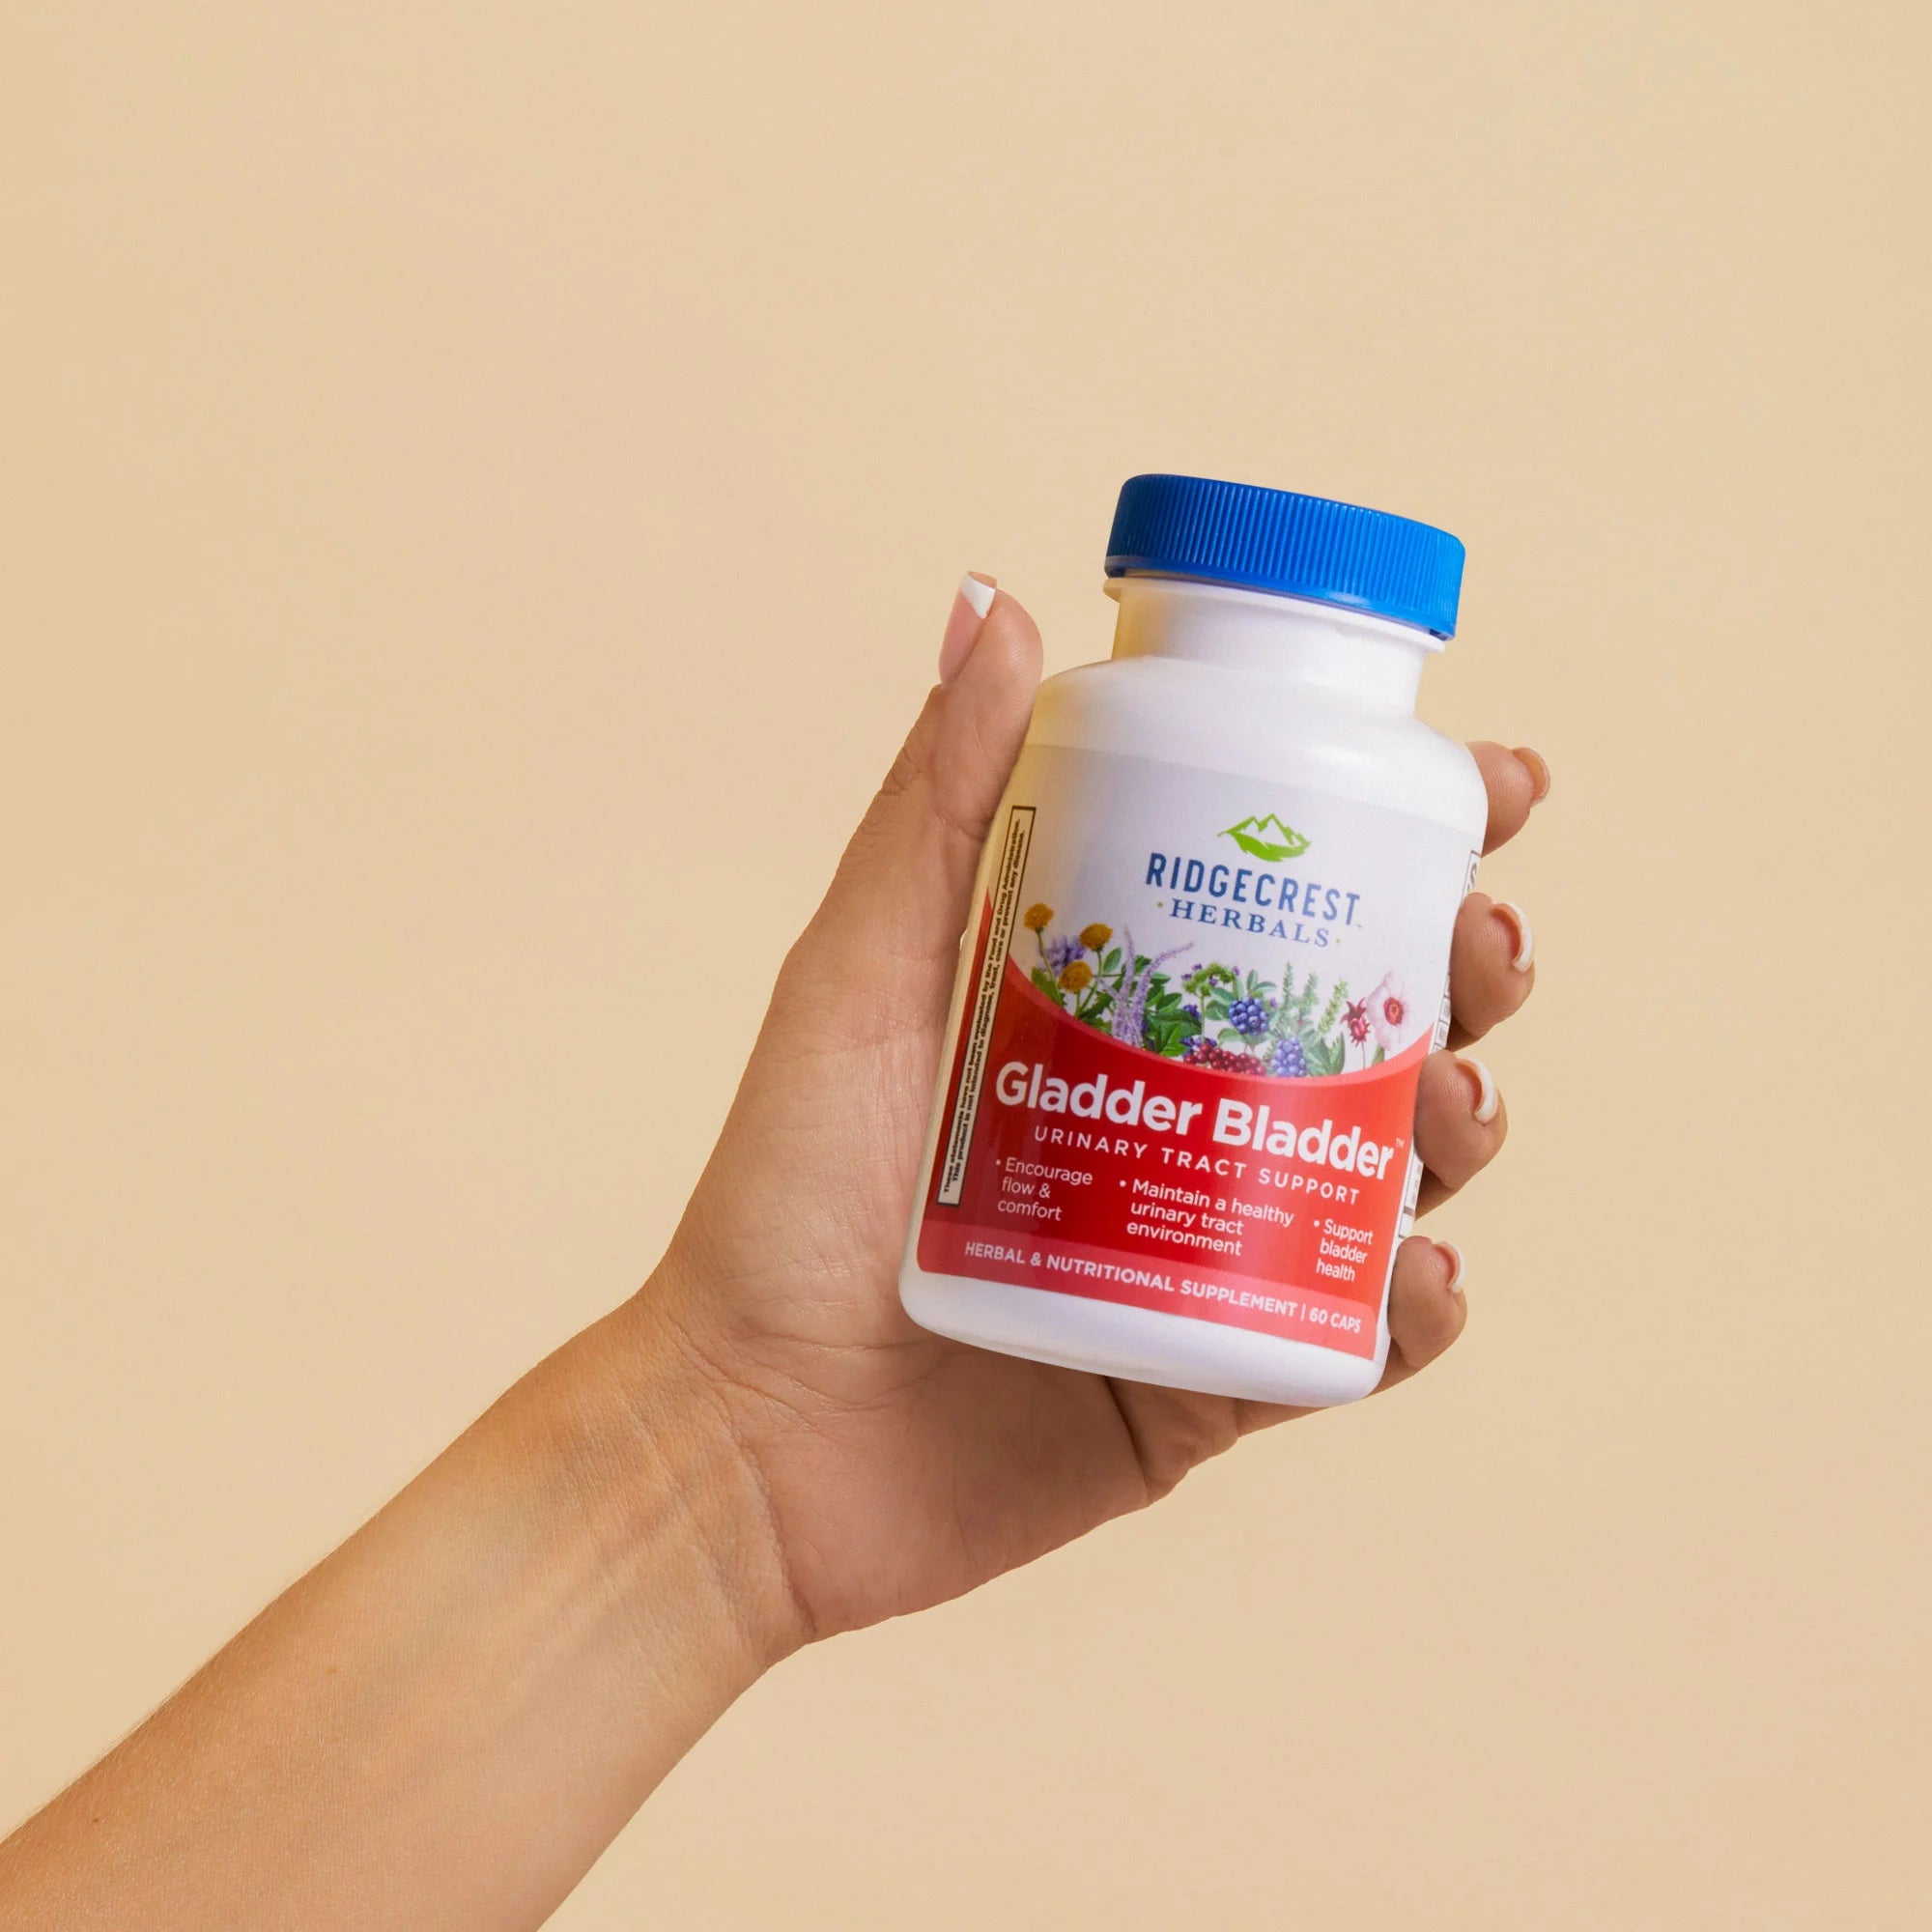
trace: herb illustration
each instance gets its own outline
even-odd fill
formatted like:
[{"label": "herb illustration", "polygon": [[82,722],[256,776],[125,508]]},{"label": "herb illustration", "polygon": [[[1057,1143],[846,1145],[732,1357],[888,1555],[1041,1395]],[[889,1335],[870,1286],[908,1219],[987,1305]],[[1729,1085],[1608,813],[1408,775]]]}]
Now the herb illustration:
[{"label": "herb illustration", "polygon": [[1069,934],[1053,931],[1054,908],[1037,902],[1026,910],[1021,923],[1035,935],[1038,960],[1029,969],[1033,986],[1078,1021],[1132,1046],[1213,1070],[1286,1078],[1330,1075],[1380,1064],[1400,1042],[1408,1006],[1390,975],[1365,1000],[1350,1000],[1347,980],[1337,980],[1324,992],[1317,972],[1299,981],[1293,960],[1285,964],[1279,983],[1219,961],[1195,962],[1177,977],[1168,964],[1189,949],[1186,944],[1151,956],[1136,951],[1131,932],[1095,921]]}]

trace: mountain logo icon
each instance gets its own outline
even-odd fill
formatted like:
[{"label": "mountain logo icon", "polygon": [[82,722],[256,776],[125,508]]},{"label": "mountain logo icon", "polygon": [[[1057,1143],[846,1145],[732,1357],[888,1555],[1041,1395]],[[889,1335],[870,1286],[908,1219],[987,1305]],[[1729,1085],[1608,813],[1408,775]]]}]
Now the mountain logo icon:
[{"label": "mountain logo icon", "polygon": [[1272,813],[1260,816],[1249,815],[1218,836],[1231,838],[1242,851],[1264,861],[1276,862],[1299,856],[1309,850],[1310,840]]}]

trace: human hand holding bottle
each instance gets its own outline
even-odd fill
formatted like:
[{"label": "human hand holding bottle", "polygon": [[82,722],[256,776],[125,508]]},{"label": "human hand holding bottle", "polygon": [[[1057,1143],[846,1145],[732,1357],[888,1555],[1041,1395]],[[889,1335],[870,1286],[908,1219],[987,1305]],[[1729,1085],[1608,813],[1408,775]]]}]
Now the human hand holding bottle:
[{"label": "human hand holding bottle", "polygon": [[[902,1314],[895,1287],[956,959],[981,843],[1026,729],[1041,654],[1036,627],[1012,597],[997,594],[982,619],[962,589],[952,614],[938,685],[846,853],[824,904],[787,958],[732,1114],[665,1264],[631,1317],[696,1353],[719,1415],[758,1475],[788,1601],[787,1638],[820,1635],[940,1602],[1168,1492],[1192,1468],[1250,1432],[1298,1411],[1094,1376],[987,1352],[927,1333]],[[1414,1134],[1426,1170],[1420,1208],[1435,1208],[1482,1169],[1502,1146],[1508,1120],[1487,1068],[1445,1050],[1425,1065]],[[1475,893],[1463,904],[1453,942],[1454,1045],[1471,1042],[1517,1010],[1534,984],[1531,934],[1521,913]],[[1467,1319],[1458,1251],[1413,1236],[1400,1251],[1391,1289],[1389,1387],[1436,1359]],[[1537,754],[1473,746],[1489,797],[1488,850],[1517,834],[1548,782]]]}]

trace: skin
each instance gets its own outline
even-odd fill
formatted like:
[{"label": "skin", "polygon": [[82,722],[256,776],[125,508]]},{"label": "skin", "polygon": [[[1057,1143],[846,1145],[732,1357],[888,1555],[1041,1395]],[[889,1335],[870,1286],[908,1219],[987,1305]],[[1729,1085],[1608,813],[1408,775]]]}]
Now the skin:
[{"label": "skin", "polygon": [[[665,1260],[635,1297],[539,1365],[357,1534],[277,1600],[134,1733],[0,1847],[0,1922],[22,1931],[411,1927],[509,1932],[541,1924],[681,1754],[759,1674],[807,1642],[947,1600],[1167,1492],[1195,1465],[1294,1411],[1134,1384],[993,1355],[918,1330],[896,1301],[898,1263],[977,852],[1025,730],[1039,668],[1039,639],[1021,606],[1001,592],[984,618],[955,603],[936,686],[783,971],[727,1122]],[[1461,908],[1452,952],[1455,1033],[1422,1073],[1415,1138],[1426,1164],[1425,1211],[1465,1184],[1501,1148],[1507,1117],[1476,1122],[1477,1078],[1454,1057],[1528,997],[1514,923],[1478,894]],[[1452,1252],[1417,1236],[1401,1248],[1391,1288],[1388,1388],[1414,1375],[1457,1340],[1467,1316]],[[1476,745],[1490,799],[1488,849],[1515,836],[1548,784],[1540,758]]]}]

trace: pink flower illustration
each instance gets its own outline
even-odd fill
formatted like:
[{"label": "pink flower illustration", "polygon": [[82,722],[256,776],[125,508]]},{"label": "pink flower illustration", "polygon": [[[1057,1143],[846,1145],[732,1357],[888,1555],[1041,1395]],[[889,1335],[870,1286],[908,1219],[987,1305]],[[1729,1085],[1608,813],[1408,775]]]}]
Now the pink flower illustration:
[{"label": "pink flower illustration", "polygon": [[1368,1021],[1378,1040],[1387,1053],[1394,1054],[1404,1044],[1406,1036],[1412,1032],[1415,1015],[1413,1007],[1392,968],[1368,997]]}]

